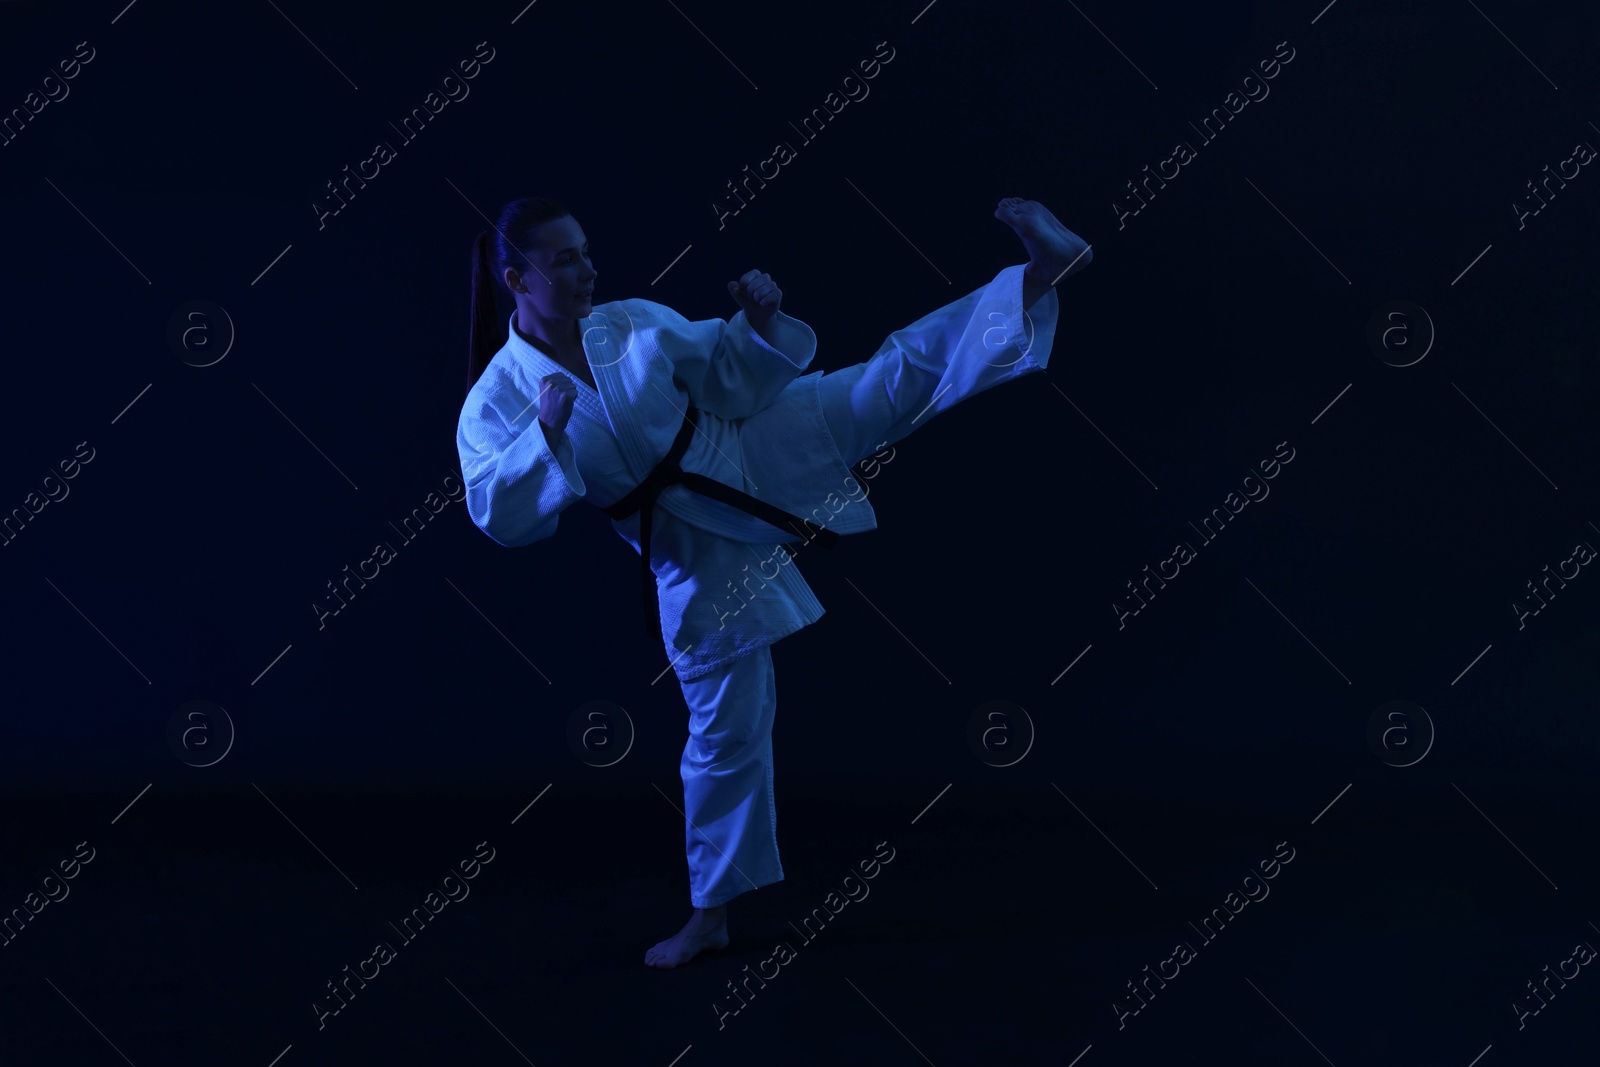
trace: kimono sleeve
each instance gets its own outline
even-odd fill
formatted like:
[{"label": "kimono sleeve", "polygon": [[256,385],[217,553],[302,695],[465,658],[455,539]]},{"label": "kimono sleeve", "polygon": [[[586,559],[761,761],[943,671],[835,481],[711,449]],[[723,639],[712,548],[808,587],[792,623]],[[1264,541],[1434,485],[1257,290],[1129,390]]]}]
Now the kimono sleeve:
[{"label": "kimono sleeve", "polygon": [[530,411],[526,427],[509,426],[493,406],[486,403],[464,409],[458,425],[457,442],[466,492],[465,501],[473,522],[496,542],[509,547],[524,546],[554,535],[560,512],[587,493],[577,466],[570,436],[562,430],[553,453],[535,414]]},{"label": "kimono sleeve", "polygon": [[770,323],[774,344],[758,335],[741,309],[729,322],[713,319],[691,322],[673,312],[658,333],[660,348],[673,364],[674,374],[684,385],[694,406],[728,419],[745,418],[770,406],[810,363],[816,352],[816,335],[806,323],[778,311]]}]

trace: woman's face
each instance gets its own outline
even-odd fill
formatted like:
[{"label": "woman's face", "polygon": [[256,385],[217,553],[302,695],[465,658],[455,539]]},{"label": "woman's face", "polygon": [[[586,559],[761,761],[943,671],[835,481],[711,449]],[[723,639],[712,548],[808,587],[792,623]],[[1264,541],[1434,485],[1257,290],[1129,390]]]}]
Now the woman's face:
[{"label": "woman's face", "polygon": [[507,269],[506,282],[517,296],[518,304],[531,303],[532,314],[546,322],[581,318],[592,313],[592,293],[597,275],[589,257],[588,240],[576,220],[571,215],[540,224],[533,230],[531,246],[522,249],[528,259]]}]

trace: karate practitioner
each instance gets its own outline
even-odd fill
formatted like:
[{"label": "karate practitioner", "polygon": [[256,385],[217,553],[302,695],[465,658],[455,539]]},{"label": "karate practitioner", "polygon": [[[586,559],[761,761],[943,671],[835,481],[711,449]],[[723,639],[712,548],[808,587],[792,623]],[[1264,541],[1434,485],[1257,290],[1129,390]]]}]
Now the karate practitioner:
[{"label": "karate practitioner", "polygon": [[[726,911],[731,898],[784,878],[777,848],[771,735],[776,707],[771,643],[819,619],[824,611],[793,562],[799,546],[877,527],[872,507],[850,469],[965,398],[1048,365],[1057,319],[1055,283],[1090,264],[1090,247],[1037,202],[1006,197],[993,213],[1020,237],[1029,262],[1004,268],[986,285],[891,334],[870,359],[835,371],[804,374],[817,349],[812,329],[780,310],[782,292],[768,274],[753,269],[726,286],[740,309],[731,320],[689,320],[660,304],[638,298],[594,305],[596,277],[587,238],[576,220],[554,200],[526,198],[509,203],[474,246],[470,379],[456,434],[469,512],[475,524],[502,546],[525,546],[554,535],[560,512],[580,498],[608,511],[618,532],[640,554],[648,627],[661,638],[689,710],[689,737],[680,760],[692,917],[677,934],[647,950],[645,964],[668,969],[728,942]],[[497,318],[494,286],[505,285],[517,306],[507,323]]]}]

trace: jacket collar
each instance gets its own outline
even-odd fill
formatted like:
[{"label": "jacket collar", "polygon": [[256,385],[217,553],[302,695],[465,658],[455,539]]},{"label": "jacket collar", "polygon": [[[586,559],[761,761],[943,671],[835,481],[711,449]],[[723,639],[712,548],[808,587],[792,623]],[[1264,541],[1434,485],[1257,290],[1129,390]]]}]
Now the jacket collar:
[{"label": "jacket collar", "polygon": [[[586,360],[598,386],[598,392],[578,379],[575,408],[611,429],[633,478],[642,482],[659,457],[640,421],[631,415],[635,403],[655,404],[655,397],[642,395],[643,390],[651,389],[649,361],[636,351],[640,341],[632,317],[619,302],[610,302],[578,320]],[[507,323],[507,344],[530,375],[530,386],[536,389],[538,378],[551,373],[568,373],[562,366],[535,346],[524,340],[514,328],[514,310]]]},{"label": "jacket collar", "polygon": [[[535,390],[540,378],[552,373],[562,373],[573,379],[577,384],[576,409],[605,425],[614,427],[603,393],[598,393],[585,382],[571,373],[537,347],[522,338],[515,328],[514,310],[507,322],[507,346],[527,371],[530,384]],[[579,320],[580,331],[587,331],[590,316]],[[597,384],[604,385],[590,360]]]}]

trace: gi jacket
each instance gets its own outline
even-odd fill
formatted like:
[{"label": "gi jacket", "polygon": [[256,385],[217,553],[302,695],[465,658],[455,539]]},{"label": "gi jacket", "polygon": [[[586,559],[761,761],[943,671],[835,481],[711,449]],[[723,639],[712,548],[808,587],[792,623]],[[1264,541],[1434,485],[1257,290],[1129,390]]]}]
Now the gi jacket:
[{"label": "gi jacket", "polygon": [[[601,304],[578,324],[598,392],[574,376],[578,391],[571,418],[552,452],[537,421],[540,377],[565,370],[508,325],[508,339],[467,394],[456,434],[469,513],[477,526],[503,546],[525,546],[554,535],[560,512],[580,498],[604,507],[631,491],[668,451],[690,401],[703,413],[681,465],[844,534],[877,528],[876,515],[865,496],[847,496],[854,480],[825,425],[818,389],[821,371],[800,376],[815,356],[816,336],[806,324],[779,311],[772,319],[773,345],[754,332],[742,310],[731,319],[690,321],[667,307],[641,298]],[[680,679],[697,677],[818,619],[824,611],[780,544],[796,542],[795,534],[675,484],[664,489],[657,500],[651,551],[668,654]],[[638,515],[612,522],[618,533],[638,551]]]}]

